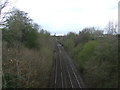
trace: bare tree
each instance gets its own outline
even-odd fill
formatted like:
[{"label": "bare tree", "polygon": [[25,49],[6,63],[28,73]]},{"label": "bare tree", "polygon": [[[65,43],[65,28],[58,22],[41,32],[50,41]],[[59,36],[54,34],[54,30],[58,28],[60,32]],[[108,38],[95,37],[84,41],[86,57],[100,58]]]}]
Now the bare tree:
[{"label": "bare tree", "polygon": [[7,12],[6,12],[3,14],[2,12],[5,7],[7,7],[8,3],[8,0],[0,0],[0,26],[4,25],[4,20],[7,14]]},{"label": "bare tree", "polygon": [[1,0],[0,3],[0,17],[1,15],[1,11],[7,6],[8,2],[8,0]]},{"label": "bare tree", "polygon": [[117,33],[117,23],[116,25],[113,21],[109,21],[109,22],[106,29],[107,34],[113,34]]}]

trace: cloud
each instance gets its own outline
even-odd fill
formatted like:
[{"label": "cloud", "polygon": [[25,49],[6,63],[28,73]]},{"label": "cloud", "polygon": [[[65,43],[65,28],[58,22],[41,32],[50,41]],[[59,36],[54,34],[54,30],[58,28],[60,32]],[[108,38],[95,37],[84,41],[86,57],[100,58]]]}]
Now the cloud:
[{"label": "cloud", "polygon": [[[90,26],[97,26],[104,27],[110,19],[117,20],[118,14],[117,14],[118,12],[116,7],[117,7],[118,0],[18,0],[16,4],[16,7],[19,8],[24,11],[28,12],[30,17],[36,22],[43,26],[43,28],[44,28],[53,33],[56,32],[61,33],[65,33],[71,31],[75,31],[75,32],[79,31],[77,29],[85,27]],[[76,27],[77,24],[77,28]]]}]

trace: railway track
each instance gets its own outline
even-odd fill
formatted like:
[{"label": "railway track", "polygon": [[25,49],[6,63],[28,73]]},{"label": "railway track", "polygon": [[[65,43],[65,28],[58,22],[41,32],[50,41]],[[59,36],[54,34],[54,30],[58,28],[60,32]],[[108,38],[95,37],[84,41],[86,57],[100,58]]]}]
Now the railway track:
[{"label": "railway track", "polygon": [[84,88],[84,85],[80,76],[77,70],[72,62],[70,58],[67,54],[62,46],[57,41],[56,44],[57,42],[56,51],[56,56],[57,58],[55,60],[55,68],[54,72],[55,74],[54,83],[54,87],[57,88]]}]

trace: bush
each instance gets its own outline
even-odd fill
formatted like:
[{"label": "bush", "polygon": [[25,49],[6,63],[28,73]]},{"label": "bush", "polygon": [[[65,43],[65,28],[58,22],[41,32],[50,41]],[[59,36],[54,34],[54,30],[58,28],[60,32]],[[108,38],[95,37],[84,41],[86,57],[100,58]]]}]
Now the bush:
[{"label": "bush", "polygon": [[64,41],[62,41],[64,45],[63,45],[68,52],[71,52],[71,55],[76,66],[77,66],[81,73],[84,81],[87,87],[94,88],[117,88],[118,86],[118,47],[120,46],[118,43],[118,37],[115,35],[102,35],[102,32],[93,30],[93,32],[85,29],[85,30],[80,33],[79,34],[79,35],[74,36],[74,39],[71,38],[67,36],[62,39]]},{"label": "bush", "polygon": [[3,81],[2,80],[3,84],[3,88],[17,88],[21,86],[20,83],[16,83],[17,79],[18,79],[17,75],[16,75],[12,73],[11,73],[7,72],[9,73],[4,73],[4,78],[2,79]]},{"label": "bush", "polygon": [[88,87],[105,88],[114,88],[118,87],[118,70],[117,72],[118,68],[117,63],[118,61],[117,40],[116,36],[112,36],[104,38],[103,39],[99,41],[95,49],[94,48],[94,53],[92,50],[91,53],[93,52],[93,54],[86,54],[90,57],[89,58],[84,66],[84,70],[83,72],[85,80],[86,84],[87,82]]},{"label": "bush", "polygon": [[[78,65],[80,69],[83,69],[85,65],[85,64],[91,57],[93,54],[95,46],[96,48],[97,42],[95,41],[89,41],[89,42],[85,44],[81,50],[77,49],[76,50],[77,53],[74,54],[77,54],[73,57],[75,57],[77,62],[79,65]],[[78,46],[77,48],[79,48]]]},{"label": "bush", "polygon": [[[40,42],[41,48],[36,50],[37,49],[31,49],[27,48],[24,44],[18,45],[21,47],[7,47],[7,42],[4,41],[3,44],[3,62],[2,60],[3,68],[3,72],[5,76],[5,80],[3,80],[7,82],[11,81],[12,82],[5,84],[4,82],[3,85],[5,88],[8,87],[15,88],[13,87],[19,88],[17,87],[24,88],[46,88],[48,85],[49,80],[50,76],[49,77],[52,67],[53,59],[53,55],[54,43],[51,37],[52,36],[50,36],[45,39],[46,35],[45,37],[43,37],[44,35],[38,39]],[[18,43],[17,43],[15,44],[20,44]]]}]

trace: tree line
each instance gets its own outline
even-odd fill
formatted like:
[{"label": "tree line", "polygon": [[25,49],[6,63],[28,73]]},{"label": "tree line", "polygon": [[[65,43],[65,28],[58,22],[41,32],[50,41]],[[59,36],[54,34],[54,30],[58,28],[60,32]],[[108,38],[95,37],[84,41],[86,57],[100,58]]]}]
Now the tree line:
[{"label": "tree line", "polygon": [[111,22],[109,22],[108,26],[105,30],[108,33],[104,33],[103,34],[104,30],[96,29],[97,28],[91,27],[85,28],[77,34],[73,32],[69,32],[66,36],[60,37],[58,37],[58,39],[67,51],[73,60],[74,63],[77,67],[85,83],[86,87],[93,88],[117,88],[118,86],[118,48],[119,47],[118,40],[118,34],[116,34],[116,29],[117,31],[116,25]]},{"label": "tree line", "polygon": [[33,22],[33,20],[27,15],[29,14],[25,12],[15,8],[13,8],[11,12],[8,13],[5,19],[1,29],[2,31],[2,67],[3,71],[2,75],[3,81],[2,87],[5,88],[19,88],[17,87],[24,88],[28,88],[32,87],[37,88],[48,87],[49,80],[52,67],[53,57],[54,42],[49,32],[41,28],[38,24]]}]

